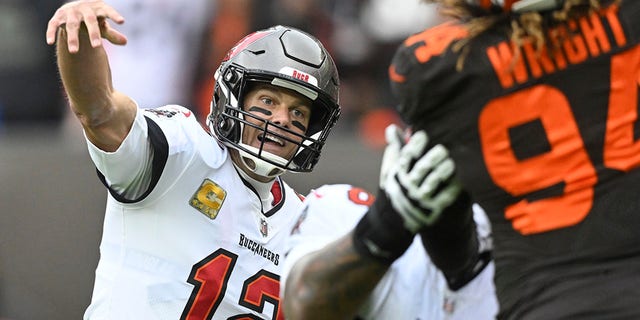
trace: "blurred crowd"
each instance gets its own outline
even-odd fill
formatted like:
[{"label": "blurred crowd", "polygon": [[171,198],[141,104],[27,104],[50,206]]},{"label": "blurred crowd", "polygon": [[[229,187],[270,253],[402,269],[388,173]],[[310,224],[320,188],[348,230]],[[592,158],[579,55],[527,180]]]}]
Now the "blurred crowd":
[{"label": "blurred crowd", "polygon": [[[213,83],[213,73],[228,50],[243,36],[252,31],[279,24],[297,27],[318,37],[333,55],[337,63],[341,79],[340,100],[343,112],[336,130],[351,130],[362,136],[365,143],[377,148],[382,144],[384,126],[392,122],[399,122],[393,110],[394,100],[389,91],[387,70],[391,57],[397,46],[405,37],[426,27],[440,22],[435,8],[416,0],[194,0],[185,1],[165,0],[110,0],[110,4],[125,16],[126,22],[117,28],[128,36],[129,42],[123,47],[108,46],[115,88],[133,96],[142,108],[151,108],[171,103],[184,105],[196,112],[203,123],[208,112]],[[67,107],[55,68],[53,48],[46,45],[44,39],[47,20],[63,0],[0,0],[0,36],[3,40],[0,44],[0,124],[33,123],[60,124],[67,114]]]}]

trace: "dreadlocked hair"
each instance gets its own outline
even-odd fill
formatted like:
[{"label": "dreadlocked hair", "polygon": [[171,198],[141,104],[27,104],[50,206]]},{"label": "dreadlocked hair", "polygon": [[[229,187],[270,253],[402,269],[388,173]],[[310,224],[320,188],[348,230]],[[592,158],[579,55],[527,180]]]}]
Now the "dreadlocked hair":
[{"label": "dreadlocked hair", "polygon": [[463,67],[465,58],[470,50],[470,44],[474,38],[500,23],[506,22],[509,27],[504,30],[510,38],[515,47],[514,64],[520,58],[522,47],[526,41],[531,41],[538,54],[546,48],[554,52],[565,37],[570,37],[569,33],[554,38],[560,41],[550,41],[551,37],[550,31],[552,27],[589,14],[600,9],[605,4],[618,4],[623,0],[565,0],[560,8],[546,12],[539,12],[535,11],[518,14],[507,12],[498,6],[492,6],[489,10],[469,3],[468,0],[422,0],[426,2],[440,5],[440,14],[466,23],[468,32],[468,36],[456,42],[452,47],[454,51],[460,53],[456,67],[459,71]]}]

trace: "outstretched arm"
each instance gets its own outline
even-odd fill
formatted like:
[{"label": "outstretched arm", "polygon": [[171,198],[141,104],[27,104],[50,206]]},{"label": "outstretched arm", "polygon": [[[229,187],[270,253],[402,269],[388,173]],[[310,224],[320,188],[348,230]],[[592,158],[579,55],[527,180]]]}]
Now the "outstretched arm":
[{"label": "outstretched arm", "polygon": [[111,28],[107,20],[110,19],[119,24],[124,22],[124,18],[116,11],[102,1],[88,0],[80,0],[67,3],[58,9],[49,22],[46,34],[46,42],[51,45],[57,42],[57,58],[60,75],[72,109],[80,121],[89,140],[104,151],[115,151],[127,135],[135,118],[136,110],[135,102],[127,96],[113,89],[107,56],[102,44],[102,38],[118,45],[126,45],[126,36]]}]

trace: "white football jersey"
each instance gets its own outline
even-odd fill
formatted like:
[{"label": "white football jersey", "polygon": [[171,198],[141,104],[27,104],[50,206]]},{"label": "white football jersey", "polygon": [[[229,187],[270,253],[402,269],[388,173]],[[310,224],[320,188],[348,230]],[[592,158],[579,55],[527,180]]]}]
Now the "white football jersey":
[{"label": "white football jersey", "polygon": [[[449,290],[443,275],[431,262],[422,245],[420,238],[416,237],[404,255],[397,259],[377,286],[358,314],[362,319],[404,319],[439,320],[443,319],[476,320],[495,319],[497,312],[497,303],[493,281],[494,268],[493,261],[471,282],[456,292]],[[298,260],[305,255],[321,248],[352,230],[371,205],[374,199],[373,195],[362,189],[348,185],[326,185],[311,192],[305,199],[305,207],[289,241],[289,253],[285,261],[282,282],[283,289],[289,271]],[[482,209],[476,206],[474,210],[474,217],[478,225],[479,236],[485,241],[490,237],[490,227]]]},{"label": "white football jersey", "polygon": [[[286,242],[303,203],[297,194],[277,177],[271,189],[274,200],[273,208],[263,213],[261,201],[251,185],[239,176],[226,150],[202,128],[188,109],[175,105],[156,109],[139,110],[131,131],[119,149],[113,153],[102,152],[89,143],[90,154],[106,185],[110,186],[92,301],[84,315],[84,319],[146,319],[187,319],[191,320],[240,318],[283,319],[279,301],[279,282]],[[133,182],[136,200],[127,200],[116,193],[121,184],[129,184]],[[145,168],[152,168],[150,178],[142,178]]]}]

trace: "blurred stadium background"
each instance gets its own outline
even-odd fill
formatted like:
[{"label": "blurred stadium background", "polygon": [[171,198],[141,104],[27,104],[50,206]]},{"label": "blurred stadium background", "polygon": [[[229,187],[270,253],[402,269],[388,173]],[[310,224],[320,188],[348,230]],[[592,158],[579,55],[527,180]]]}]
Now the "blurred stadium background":
[{"label": "blurred stadium background", "polygon": [[[392,110],[393,101],[388,91],[386,71],[391,54],[403,37],[437,22],[434,9],[414,0],[203,0],[199,1],[151,0],[114,0],[109,2],[126,17],[127,23],[119,29],[129,36],[129,46],[121,48],[107,47],[113,58],[114,80],[117,88],[130,94],[144,107],[158,106],[155,100],[189,106],[203,119],[208,106],[211,73],[224,53],[246,32],[275,24],[297,26],[319,37],[332,52],[339,67],[342,83],[341,101],[343,116],[332,134],[315,171],[309,174],[286,174],[285,180],[302,194],[325,183],[350,183],[376,191],[384,128],[389,123],[399,121]],[[63,1],[45,0],[0,0],[0,143],[0,320],[80,319],[90,300],[94,273],[98,258],[106,191],[99,182],[89,158],[80,127],[68,110],[56,72],[54,49],[45,45],[44,34],[48,19]],[[172,32],[186,32],[177,37],[157,29],[144,30],[145,23],[167,23]]]}]

